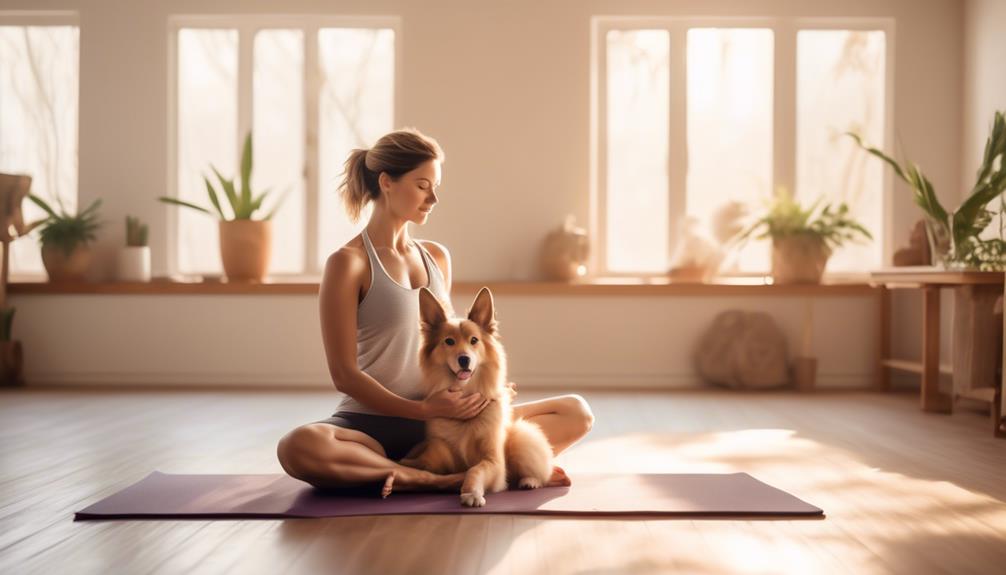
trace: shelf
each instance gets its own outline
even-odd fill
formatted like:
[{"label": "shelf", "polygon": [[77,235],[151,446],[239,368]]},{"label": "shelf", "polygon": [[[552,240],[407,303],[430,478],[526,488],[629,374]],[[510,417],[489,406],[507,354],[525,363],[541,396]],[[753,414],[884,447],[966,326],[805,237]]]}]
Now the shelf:
[{"label": "shelf", "polygon": [[[883,366],[892,369],[919,374],[923,374],[923,364],[919,362],[904,360],[887,359],[880,362]],[[951,365],[945,364],[939,364],[939,373],[946,375],[952,375],[953,369]]]},{"label": "shelf", "polygon": [[[818,284],[780,285],[766,284],[762,278],[733,278],[710,283],[680,283],[661,278],[596,278],[589,280],[569,283],[555,282],[491,280],[485,281],[458,281],[452,287],[452,292],[475,292],[485,285],[498,295],[628,296],[706,296],[710,297],[733,296],[803,296],[807,297],[836,296],[873,296],[881,289],[864,282],[841,282]],[[317,278],[289,279],[276,278],[260,283],[241,283],[188,281],[116,282],[13,282],[8,285],[8,295],[84,295],[99,294],[122,295],[318,295],[319,283]]]}]

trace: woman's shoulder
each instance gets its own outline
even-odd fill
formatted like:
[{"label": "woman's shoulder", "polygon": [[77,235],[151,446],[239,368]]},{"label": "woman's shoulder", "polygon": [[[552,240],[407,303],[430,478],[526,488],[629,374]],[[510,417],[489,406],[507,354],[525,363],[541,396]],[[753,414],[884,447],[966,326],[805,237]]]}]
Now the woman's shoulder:
[{"label": "woman's shoulder", "polygon": [[430,240],[419,240],[415,240],[426,249],[438,262],[445,262],[449,263],[450,259],[450,255],[448,249],[443,244]]},{"label": "woman's shoulder", "polygon": [[442,274],[447,291],[450,291],[452,279],[452,265],[450,255],[446,247],[442,244],[429,240],[417,240],[423,248],[427,250]]},{"label": "woman's shoulder", "polygon": [[325,271],[325,275],[334,274],[344,277],[365,272],[369,264],[368,256],[364,245],[360,236],[357,236],[344,245],[330,254],[326,260]]}]

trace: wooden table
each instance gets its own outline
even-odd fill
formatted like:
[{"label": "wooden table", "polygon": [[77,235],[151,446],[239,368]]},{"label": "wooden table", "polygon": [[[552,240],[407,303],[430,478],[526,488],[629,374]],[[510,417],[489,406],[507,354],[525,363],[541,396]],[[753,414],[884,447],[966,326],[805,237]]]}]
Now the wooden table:
[{"label": "wooden table", "polygon": [[[888,369],[897,369],[921,374],[921,408],[926,412],[951,413],[954,400],[948,395],[940,392],[938,386],[940,373],[952,374],[960,366],[940,364],[940,289],[952,286],[970,297],[975,293],[990,294],[1002,294],[1005,274],[1000,272],[950,271],[929,267],[905,267],[885,269],[871,273],[871,282],[884,288],[881,323],[881,346],[880,385],[883,390],[889,387]],[[923,329],[922,362],[915,362],[895,359],[890,357],[889,289],[899,288],[918,289],[923,290]],[[1000,397],[984,392],[973,397],[993,402],[993,416],[997,430],[999,425]]]}]

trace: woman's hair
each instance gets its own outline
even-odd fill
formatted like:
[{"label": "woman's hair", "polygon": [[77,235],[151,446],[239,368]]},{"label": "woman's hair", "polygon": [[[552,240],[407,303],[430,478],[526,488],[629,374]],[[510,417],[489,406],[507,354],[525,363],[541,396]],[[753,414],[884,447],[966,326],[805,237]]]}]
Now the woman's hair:
[{"label": "woman's hair", "polygon": [[358,221],[363,208],[371,201],[375,201],[380,197],[379,176],[382,172],[386,173],[394,180],[415,169],[425,162],[432,160],[444,161],[444,155],[440,146],[434,139],[424,135],[414,128],[407,128],[387,134],[380,138],[371,150],[361,149],[354,149],[345,162],[344,177],[338,189],[350,219],[354,222]]}]

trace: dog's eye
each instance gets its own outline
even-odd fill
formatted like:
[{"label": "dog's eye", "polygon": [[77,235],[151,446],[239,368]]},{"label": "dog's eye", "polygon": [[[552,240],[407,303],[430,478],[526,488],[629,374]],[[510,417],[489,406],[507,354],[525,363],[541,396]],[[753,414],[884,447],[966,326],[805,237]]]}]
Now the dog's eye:
[{"label": "dog's eye", "polygon": [[471,340],[471,345],[474,345],[478,343],[478,338],[474,337],[472,337]]},{"label": "dog's eye", "polygon": [[456,341],[452,338],[447,338],[445,341],[446,345],[451,346],[455,345]]}]

